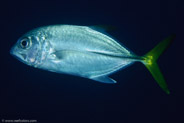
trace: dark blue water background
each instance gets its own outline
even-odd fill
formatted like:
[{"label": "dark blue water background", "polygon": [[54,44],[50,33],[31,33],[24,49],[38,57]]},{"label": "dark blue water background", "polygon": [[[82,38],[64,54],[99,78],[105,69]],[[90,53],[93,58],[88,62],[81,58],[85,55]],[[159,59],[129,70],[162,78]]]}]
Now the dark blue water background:
[{"label": "dark blue water background", "polygon": [[[35,119],[40,123],[69,123],[84,122],[101,123],[105,122],[118,123],[184,123],[183,101],[184,95],[183,65],[183,59],[184,11],[182,1],[176,0],[106,0],[93,1],[83,0],[69,1],[65,0],[55,1],[50,0],[40,1],[28,1],[2,1],[1,13],[1,25],[0,66],[1,73],[0,82],[0,120],[5,119]],[[100,83],[90,80],[68,75],[62,75],[33,68],[26,65],[13,58],[9,53],[11,47],[21,35],[30,30],[37,27],[55,24],[90,25],[109,25],[117,28],[109,33],[132,51],[138,55],[144,55],[158,43],[172,33],[176,33],[176,38],[170,48],[159,58],[158,63],[165,77],[171,91],[170,95],[165,94],[159,87],[145,67],[140,63],[136,63],[110,76],[119,83],[113,85]]]}]

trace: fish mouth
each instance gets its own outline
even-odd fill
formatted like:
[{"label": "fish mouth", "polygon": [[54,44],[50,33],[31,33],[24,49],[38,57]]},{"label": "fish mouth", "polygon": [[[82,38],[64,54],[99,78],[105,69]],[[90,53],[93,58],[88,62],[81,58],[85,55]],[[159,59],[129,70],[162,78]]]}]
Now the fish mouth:
[{"label": "fish mouth", "polygon": [[20,54],[15,54],[12,52],[10,52],[11,55],[18,60],[22,62],[24,62],[24,56],[26,55]]},{"label": "fish mouth", "polygon": [[15,48],[17,47],[13,47],[10,49],[10,53],[13,57],[22,62],[25,63],[24,59],[25,60],[26,59],[26,55],[22,53],[18,52],[19,51]]},{"label": "fish mouth", "polygon": [[14,47],[10,49],[10,53],[13,57],[14,56]]}]

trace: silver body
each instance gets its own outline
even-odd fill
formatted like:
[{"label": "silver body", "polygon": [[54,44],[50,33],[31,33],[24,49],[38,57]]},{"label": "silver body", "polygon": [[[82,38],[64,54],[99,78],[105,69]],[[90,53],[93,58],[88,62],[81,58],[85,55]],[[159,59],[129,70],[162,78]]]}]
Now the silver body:
[{"label": "silver body", "polygon": [[[38,28],[33,30],[22,36],[19,40],[11,50],[11,53],[23,62],[29,65],[42,69],[58,73],[63,73],[70,74],[87,78],[106,83],[115,83],[115,80],[108,77],[108,75],[132,63],[137,60],[135,55],[134,55],[129,51],[113,39],[105,34],[90,27],[84,26],[62,25],[57,25],[53,26],[50,26]],[[18,46],[21,40],[26,37],[29,41],[30,48],[22,49]]]}]

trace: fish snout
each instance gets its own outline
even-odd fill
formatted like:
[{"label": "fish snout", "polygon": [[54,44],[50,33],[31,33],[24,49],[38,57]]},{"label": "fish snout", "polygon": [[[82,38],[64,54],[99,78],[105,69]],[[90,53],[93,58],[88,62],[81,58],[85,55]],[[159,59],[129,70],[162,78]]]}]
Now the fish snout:
[{"label": "fish snout", "polygon": [[15,49],[15,47],[12,47],[10,50],[10,54],[13,55],[14,55]]}]

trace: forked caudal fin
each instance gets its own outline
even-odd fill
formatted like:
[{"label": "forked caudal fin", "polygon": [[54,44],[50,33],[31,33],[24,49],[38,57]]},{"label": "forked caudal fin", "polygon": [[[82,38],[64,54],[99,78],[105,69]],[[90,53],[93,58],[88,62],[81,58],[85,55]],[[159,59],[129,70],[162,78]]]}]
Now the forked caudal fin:
[{"label": "forked caudal fin", "polygon": [[170,44],[173,40],[175,37],[175,35],[172,35],[170,36],[164,40],[162,41],[150,51],[145,55],[143,57],[144,61],[143,59],[143,63],[150,72],[155,80],[156,80],[160,87],[168,94],[170,94],[170,92],[163,76],[160,70],[158,65],[157,64],[157,60],[159,57],[165,50]]}]

